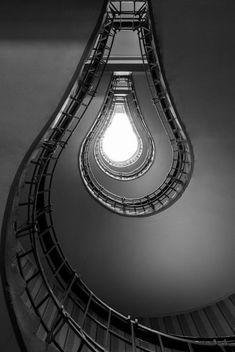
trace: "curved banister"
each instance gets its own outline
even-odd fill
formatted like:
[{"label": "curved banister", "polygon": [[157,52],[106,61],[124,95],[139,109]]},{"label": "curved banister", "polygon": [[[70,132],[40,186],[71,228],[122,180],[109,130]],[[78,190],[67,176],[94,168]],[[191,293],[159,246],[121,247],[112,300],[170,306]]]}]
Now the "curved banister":
[{"label": "curved banister", "polygon": [[[41,216],[37,219],[36,226],[29,226],[24,230],[26,231],[31,248],[27,247],[27,251],[20,256],[18,254],[18,263],[22,259],[22,255],[27,256],[31,253],[33,253],[35,266],[39,271],[47,290],[48,294],[52,299],[58,311],[58,318],[57,323],[61,321],[65,324],[65,322],[72,325],[73,329],[77,328],[76,333],[87,343],[88,336],[87,333],[82,332],[82,327],[77,324],[67,312],[64,304],[66,298],[72,296],[76,291],[75,284],[79,286],[85,293],[89,297],[86,308],[84,310],[84,315],[85,317],[82,325],[84,325],[85,319],[90,316],[88,302],[98,303],[98,305],[108,312],[107,316],[115,317],[117,325],[119,328],[121,320],[125,326],[130,327],[135,324],[136,337],[142,329],[142,335],[146,334],[151,341],[154,340],[154,336],[157,341],[160,339],[167,344],[173,341],[177,344],[185,344],[186,347],[189,344],[200,344],[198,340],[196,342],[191,339],[176,338],[150,329],[138,324],[133,320],[120,314],[106,305],[91,292],[73,270],[70,277],[74,277],[68,286],[69,291],[65,292],[65,295],[63,299],[59,298],[58,297],[48,281],[46,272],[42,264],[42,259],[39,255],[39,246],[41,247],[45,233],[51,233],[51,227],[45,227],[47,232],[40,230],[40,217],[47,213],[41,213]],[[38,192],[45,180],[43,175],[43,178],[38,177],[38,187],[35,191],[34,212],[35,216],[42,211],[41,205],[37,202],[38,198],[37,192]],[[66,258],[63,256],[60,262],[52,274],[52,275],[57,277],[64,265],[69,271],[72,270]],[[218,341],[207,339],[203,345],[208,346],[210,340],[210,346],[214,346],[225,343],[218,338]],[[57,333],[53,334],[53,329],[48,329],[47,334],[48,334],[47,343],[51,342],[55,343],[54,339]],[[116,332],[112,332],[115,335],[127,343],[131,340],[131,334],[129,334],[130,338],[129,340],[120,335]],[[39,174],[44,174],[44,169],[40,167],[40,173],[33,172],[33,177],[42,175]],[[61,249],[58,243],[55,243],[55,247],[57,251],[57,255],[62,253]],[[62,291],[64,291],[64,286],[62,286],[60,280],[56,281],[61,287]],[[46,256],[46,263],[53,258],[52,252],[50,258]],[[101,347],[92,340],[96,349]],[[34,307],[36,314],[40,315],[37,311],[38,307]],[[18,232],[16,227],[16,231],[18,235],[20,230],[22,236],[22,227]],[[51,270],[51,266],[48,264],[47,269]],[[97,319],[96,324],[102,325]],[[34,171],[37,169],[38,165],[34,166]],[[30,209],[33,203],[28,203]],[[74,292],[72,292],[72,286],[74,286]],[[26,293],[30,296],[30,290]],[[31,301],[33,304],[33,299],[31,295]],[[32,197],[32,193],[30,191],[30,197]],[[108,332],[111,334],[111,328]],[[64,276],[61,280],[65,280]],[[226,344],[229,342],[226,339]],[[37,210],[37,203],[39,207]],[[45,220],[43,216],[43,222]]]},{"label": "curved banister", "polygon": [[[73,350],[84,351],[85,347],[92,351],[114,351],[110,345],[110,341],[115,338],[133,351],[140,351],[151,352],[157,350],[163,352],[165,348],[171,348],[175,351],[231,351],[235,346],[235,336],[209,338],[205,339],[173,336],[152,329],[138,323],[136,319],[124,316],[110,307],[101,300],[89,289],[69,263],[63,252],[57,239],[53,224],[50,192],[52,180],[56,164],[67,142],[83,115],[94,92],[90,90],[91,82],[98,84],[100,76],[91,79],[89,68],[83,75],[86,84],[81,84],[81,76],[64,104],[64,110],[60,112],[59,117],[35,151],[22,173],[12,206],[12,223],[8,230],[8,236],[12,235],[12,229],[18,246],[14,249],[20,275],[24,281],[25,287],[21,295],[25,301],[29,300],[32,312],[39,318],[40,326],[44,332],[42,340],[48,345],[53,345],[61,351],[68,351],[72,348],[67,348],[69,336],[73,336]],[[88,319],[92,321],[93,327],[103,329],[104,337],[101,341],[87,331],[86,324]],[[97,48],[90,62],[95,62],[95,73],[103,71],[97,69],[104,65],[102,58]],[[45,318],[43,308],[45,304],[51,305],[54,311],[49,320]],[[111,25],[113,18],[107,17],[107,26]],[[81,320],[77,319],[75,312],[81,313]],[[81,105],[89,95],[87,104]],[[29,271],[25,270],[25,261],[28,265]],[[98,46],[103,45],[98,40]],[[43,294],[39,295],[41,289]],[[107,27],[103,30],[107,32]],[[63,334],[65,328],[67,332]]]},{"label": "curved banister", "polygon": [[[97,179],[92,171],[88,156],[90,139],[103,114],[106,115],[106,108],[110,99],[110,93],[108,90],[107,95],[97,119],[86,140],[82,144],[79,162],[82,178],[87,188],[94,198],[109,209],[119,214],[130,216],[144,216],[158,213],[166,209],[180,198],[188,185],[192,175],[194,158],[191,144],[187,135],[173,105],[162,71],[155,44],[155,40],[152,29],[149,10],[147,1],[142,1],[143,5],[141,9],[141,14],[137,11],[123,13],[117,9],[112,12],[115,16],[113,23],[115,30],[122,29],[122,23],[125,28],[137,30],[139,38],[140,48],[144,68],[149,67],[145,70],[150,92],[154,106],[169,138],[173,154],[171,167],[162,184],[151,193],[138,198],[128,198],[122,195],[120,196],[106,189]],[[130,16],[130,20],[125,16]],[[132,22],[135,21],[135,26]]]}]

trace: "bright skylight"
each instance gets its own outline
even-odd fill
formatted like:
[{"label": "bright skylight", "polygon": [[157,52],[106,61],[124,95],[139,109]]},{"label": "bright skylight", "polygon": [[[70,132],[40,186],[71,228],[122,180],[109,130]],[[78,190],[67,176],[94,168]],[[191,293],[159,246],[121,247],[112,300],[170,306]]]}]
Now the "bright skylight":
[{"label": "bright skylight", "polygon": [[138,140],[137,136],[127,115],[123,112],[115,112],[111,123],[108,127],[104,134],[102,145],[103,151],[110,160],[116,162],[123,162],[127,161],[137,152],[138,148]]}]

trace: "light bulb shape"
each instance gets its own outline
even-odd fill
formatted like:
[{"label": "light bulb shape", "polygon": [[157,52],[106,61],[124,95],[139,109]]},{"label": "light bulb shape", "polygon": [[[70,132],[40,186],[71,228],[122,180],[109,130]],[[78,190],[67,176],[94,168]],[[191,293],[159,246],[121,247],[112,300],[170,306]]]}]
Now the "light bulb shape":
[{"label": "light bulb shape", "polygon": [[102,142],[102,149],[105,154],[111,161],[116,162],[123,162],[127,161],[133,157],[138,150],[139,141],[130,121],[130,120],[126,113],[122,112],[114,112],[114,115],[110,124],[104,134]]}]

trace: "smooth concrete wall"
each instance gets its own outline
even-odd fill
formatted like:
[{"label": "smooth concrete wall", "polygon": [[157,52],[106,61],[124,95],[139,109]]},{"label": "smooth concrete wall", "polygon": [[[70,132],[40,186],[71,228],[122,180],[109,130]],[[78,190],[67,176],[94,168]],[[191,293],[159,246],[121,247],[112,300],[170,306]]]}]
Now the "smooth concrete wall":
[{"label": "smooth concrete wall", "polygon": [[[1,82],[0,91],[0,129],[1,133],[0,148],[0,163],[1,167],[0,180],[0,223],[2,223],[3,216],[9,191],[16,172],[22,160],[29,148],[44,126],[50,119],[62,97],[75,71],[94,28],[104,0],[70,1],[44,1],[36,2],[12,0],[8,2],[0,2],[0,77]],[[0,351],[18,351],[17,345],[1,289],[0,294]]]},{"label": "smooth concrete wall", "polygon": [[139,322],[144,325],[148,326],[152,328],[169,334],[199,337],[231,336],[235,334],[235,295],[231,295],[222,300],[208,306],[189,312],[161,317],[151,318],[139,318]]}]

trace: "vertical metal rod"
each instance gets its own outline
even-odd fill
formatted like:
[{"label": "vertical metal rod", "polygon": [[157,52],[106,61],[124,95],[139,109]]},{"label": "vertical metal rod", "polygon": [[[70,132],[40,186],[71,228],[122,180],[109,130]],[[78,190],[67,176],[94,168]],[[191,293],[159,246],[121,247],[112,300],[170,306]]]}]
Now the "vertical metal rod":
[{"label": "vertical metal rod", "polygon": [[108,349],[108,342],[109,332],[111,320],[112,310],[110,309],[109,308],[108,319],[106,333],[105,337],[104,346],[105,349]]},{"label": "vertical metal rod", "polygon": [[61,304],[63,304],[67,298],[70,292],[75,281],[77,277],[77,275],[75,272],[74,274],[71,281],[68,286],[65,292],[65,294],[62,299],[61,302]]},{"label": "vertical metal rod", "polygon": [[135,339],[135,334],[134,323],[131,319],[132,318],[128,317],[130,320],[131,329],[131,333],[132,347],[132,352],[136,352]]},{"label": "vertical metal rod", "polygon": [[85,320],[89,309],[90,303],[92,299],[93,294],[91,293],[90,293],[88,301],[83,317],[81,325],[82,330],[84,328]]},{"label": "vertical metal rod", "polygon": [[189,348],[189,352],[194,352],[193,348],[191,344],[192,343],[187,343],[187,344]]},{"label": "vertical metal rod", "polygon": [[158,336],[160,347],[161,352],[164,352],[165,348],[164,350],[164,346],[162,340],[161,335],[158,335]]}]

